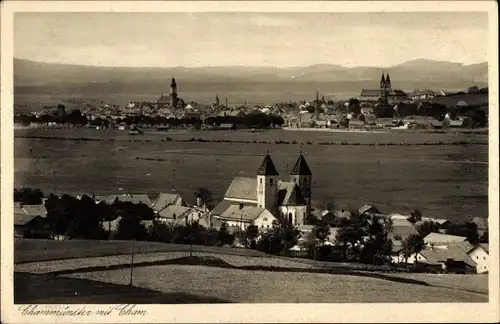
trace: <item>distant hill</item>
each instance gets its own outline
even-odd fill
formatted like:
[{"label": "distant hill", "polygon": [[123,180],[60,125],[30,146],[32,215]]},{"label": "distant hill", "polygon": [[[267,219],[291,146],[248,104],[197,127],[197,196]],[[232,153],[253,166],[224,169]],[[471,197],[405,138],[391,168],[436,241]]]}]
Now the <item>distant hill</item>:
[{"label": "distant hill", "polygon": [[[35,85],[44,85],[58,83],[118,82],[123,83],[167,81],[172,77],[187,81],[208,82],[226,81],[233,80],[259,82],[292,81],[291,80],[324,82],[359,81],[379,81],[381,73],[381,68],[371,67],[361,67],[349,68],[338,65],[321,64],[304,67],[281,68],[228,66],[191,68],[182,67],[158,68],[101,67],[33,62],[22,59],[14,59],[14,78],[16,86]],[[391,78],[396,81],[431,81],[454,82],[458,81],[487,82],[487,62],[468,66],[458,63],[427,60],[415,60],[384,69],[391,74]]]},{"label": "distant hill", "polygon": [[[183,67],[173,67],[163,68],[105,67],[44,63],[14,58],[14,82],[16,103],[23,98],[23,105],[29,105],[33,97],[50,96],[57,99],[70,97],[86,98],[90,96],[107,100],[107,96],[115,95],[120,104],[137,99],[152,100],[162,92],[167,92],[171,77],[177,78],[180,93],[187,99],[202,102],[212,102],[216,93],[229,97],[231,102],[247,100],[251,103],[262,103],[272,101],[313,99],[317,88],[326,97],[336,98],[357,95],[362,88],[377,88],[382,69],[377,67],[358,67],[350,68],[339,65],[321,64],[304,67],[283,68],[230,66],[189,68]],[[460,63],[445,62],[428,60],[413,60],[383,70],[390,73],[393,87],[409,91],[418,88],[428,88],[453,90],[458,89],[462,90],[472,85],[486,86],[488,76],[488,67],[486,62],[467,66]]]}]

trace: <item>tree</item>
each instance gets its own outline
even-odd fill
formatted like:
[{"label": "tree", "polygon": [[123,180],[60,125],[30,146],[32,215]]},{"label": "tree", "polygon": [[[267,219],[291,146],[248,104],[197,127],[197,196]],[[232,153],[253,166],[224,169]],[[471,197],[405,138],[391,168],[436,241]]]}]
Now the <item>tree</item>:
[{"label": "tree", "polygon": [[45,203],[47,211],[47,222],[53,234],[65,235],[73,218],[75,214],[75,198],[65,194],[61,198],[53,194],[50,194]]},{"label": "tree", "polygon": [[234,241],[234,236],[228,232],[227,225],[225,222],[223,222],[220,227],[218,234],[218,240],[220,245],[231,245]]},{"label": "tree", "polygon": [[409,219],[408,217],[408,221],[414,224],[422,219],[422,214],[419,210],[415,209],[411,211],[411,215]]},{"label": "tree", "polygon": [[200,189],[196,190],[194,194],[196,198],[201,200],[202,204],[208,208],[210,209],[212,207],[213,199],[212,194],[210,190],[206,188],[198,188]]},{"label": "tree", "polygon": [[322,209],[328,211],[334,211],[336,207],[336,204],[334,199],[332,198],[334,197],[328,197],[323,199],[321,206]]},{"label": "tree", "polygon": [[24,188],[18,189],[14,189],[14,201],[16,202],[20,202],[21,204],[30,205],[37,205],[42,203],[42,198],[44,198],[44,196],[42,192],[38,189],[28,188],[30,187],[26,187]]},{"label": "tree", "polygon": [[95,201],[91,198],[85,195],[79,200],[76,199],[72,201],[75,204],[74,213],[66,233],[71,238],[94,239],[99,239],[103,238],[104,233],[101,219],[96,207]]},{"label": "tree", "polygon": [[322,247],[324,244],[327,238],[330,233],[330,229],[328,225],[323,222],[318,222],[313,228],[312,232],[314,236],[314,258],[316,261],[317,255],[317,251],[318,247]]},{"label": "tree", "polygon": [[147,228],[147,239],[150,241],[168,243],[172,243],[174,236],[174,229],[172,225],[163,223],[162,221],[154,220],[152,225]]},{"label": "tree", "polygon": [[125,213],[121,215],[121,218],[118,224],[117,239],[128,240],[143,240],[146,236],[146,230],[145,226],[141,223],[141,219],[136,215],[129,213]]},{"label": "tree", "polygon": [[440,228],[439,224],[429,220],[427,220],[416,226],[416,229],[419,234],[423,237],[424,237],[431,233],[438,233]]},{"label": "tree", "polygon": [[361,111],[360,101],[359,100],[355,98],[351,98],[350,100],[349,98],[348,104],[349,112],[350,112],[356,115],[359,115]]},{"label": "tree", "polygon": [[259,234],[258,226],[254,225],[249,225],[242,234],[241,240],[243,245],[246,247],[251,247],[249,248],[255,249],[256,247],[256,241],[255,241]]},{"label": "tree", "polygon": [[[408,258],[408,257],[414,254],[415,254],[415,256],[419,253],[425,248],[425,244],[423,238],[420,234],[413,234],[409,236],[402,242],[402,247],[406,263]],[[417,262],[417,257],[415,257],[415,262]]]}]

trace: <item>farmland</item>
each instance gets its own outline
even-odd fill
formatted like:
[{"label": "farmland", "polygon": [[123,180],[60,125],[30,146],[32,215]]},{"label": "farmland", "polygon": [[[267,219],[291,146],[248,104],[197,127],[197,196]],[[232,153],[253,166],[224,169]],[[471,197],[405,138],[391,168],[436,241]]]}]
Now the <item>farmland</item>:
[{"label": "farmland", "polygon": [[[272,156],[282,179],[286,179],[303,143],[304,153],[313,173],[313,201],[319,204],[326,198],[332,197],[340,208],[356,208],[365,203],[371,203],[388,212],[406,212],[414,208],[420,209],[424,216],[446,218],[455,221],[463,221],[475,216],[487,216],[488,212],[488,135],[462,132],[430,133],[411,131],[404,132],[366,133],[287,132],[279,130],[256,133],[241,131],[148,133],[143,136],[132,136],[118,131],[64,130],[35,130],[15,131],[15,186],[29,186],[39,188],[46,193],[51,192],[77,194],[93,192],[97,195],[132,193],[148,193],[153,200],[161,192],[178,191],[189,202],[193,201],[193,193],[197,188],[205,187],[211,190],[216,201],[221,198],[234,176],[254,176],[266,148]],[[26,138],[42,136],[60,139]],[[275,144],[281,140],[290,144]],[[216,142],[223,140],[233,141],[229,143]],[[205,141],[191,140],[199,137]],[[164,141],[167,136],[173,140]],[[322,143],[337,145],[318,145]]]},{"label": "farmland", "polygon": [[[130,278],[130,256],[119,254],[126,251],[131,242],[109,242],[87,241],[88,251],[113,245],[114,255],[95,257],[79,247],[83,246],[82,241],[65,241],[51,243],[50,250],[67,251],[63,254],[48,255],[43,262],[33,254],[44,255],[46,245],[33,243],[33,240],[16,241],[14,252],[17,260],[24,258],[24,263],[16,264],[14,281],[16,303],[179,303],[258,302],[263,303],[286,302],[334,302],[338,303],[353,302],[485,302],[488,298],[488,276],[477,275],[386,273],[357,270],[355,264],[348,266],[340,263],[306,262],[297,259],[259,255],[257,252],[213,247],[195,247],[192,258],[186,251],[175,252],[172,245],[158,243],[154,246],[144,242],[137,243],[139,252],[134,260],[133,286],[128,286]],[[31,256],[25,252],[27,248],[31,248]],[[162,245],[164,250],[169,252],[160,252]]]}]

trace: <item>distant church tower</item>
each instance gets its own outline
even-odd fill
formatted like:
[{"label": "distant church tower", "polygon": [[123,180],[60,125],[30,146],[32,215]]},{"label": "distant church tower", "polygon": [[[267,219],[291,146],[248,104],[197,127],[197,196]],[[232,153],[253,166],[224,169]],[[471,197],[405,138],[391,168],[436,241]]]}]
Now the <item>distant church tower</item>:
[{"label": "distant church tower", "polygon": [[279,174],[271,158],[267,152],[257,172],[257,203],[258,207],[264,208],[268,209],[271,213],[275,214],[277,207],[277,194],[278,178]]},{"label": "distant church tower", "polygon": [[216,94],[215,105],[218,106],[219,106],[220,102],[219,99],[218,94]]},{"label": "distant church tower", "polygon": [[290,181],[296,183],[299,187],[303,196],[305,199],[307,205],[306,218],[310,217],[311,207],[311,183],[312,173],[301,151],[300,155],[295,164],[290,174]]},{"label": "distant church tower", "polygon": [[170,91],[171,107],[176,109],[178,101],[177,86],[175,79],[176,78],[172,78],[171,84],[170,87]]},{"label": "distant church tower", "polygon": [[380,90],[381,94],[380,96],[382,100],[384,103],[388,103],[388,96],[390,92],[392,89],[390,77],[388,73],[386,77],[385,78],[384,73],[382,73],[382,77],[380,83]]}]

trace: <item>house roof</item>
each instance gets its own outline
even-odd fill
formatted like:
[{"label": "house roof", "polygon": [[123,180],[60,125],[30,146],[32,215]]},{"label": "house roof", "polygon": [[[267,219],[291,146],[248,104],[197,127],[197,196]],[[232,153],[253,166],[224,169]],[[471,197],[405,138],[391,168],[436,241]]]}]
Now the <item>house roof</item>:
[{"label": "house roof", "polygon": [[108,204],[113,204],[117,198],[119,196],[117,195],[111,195],[107,196],[95,196],[95,200],[100,202],[104,202]]},{"label": "house roof", "polygon": [[444,225],[445,223],[449,223],[449,221],[445,219],[434,218],[426,217],[421,217],[421,222],[430,221],[431,221],[440,225]]},{"label": "house roof", "polygon": [[379,97],[381,93],[379,89],[362,89],[361,96],[368,97],[375,97],[373,96]]},{"label": "house roof", "polygon": [[445,262],[449,259],[456,261],[461,261],[472,267],[474,267],[476,264],[470,257],[467,253],[465,248],[461,246],[452,244],[442,248],[430,248],[422,250],[420,254],[425,257],[426,261],[431,264],[437,264]]},{"label": "house roof", "polygon": [[171,205],[169,206],[168,206],[158,213],[158,217],[163,218],[170,219],[174,219],[174,215],[176,216],[175,219],[177,219],[181,218],[185,216],[192,210],[190,207],[186,207],[177,205]]},{"label": "house roof", "polygon": [[146,194],[125,194],[117,196],[117,199],[121,202],[132,202],[130,203],[136,204],[143,203],[150,207],[151,207],[152,204],[150,199],[149,198]]},{"label": "house roof", "polygon": [[439,233],[431,233],[424,237],[424,242],[427,243],[431,244],[440,243],[457,243],[466,241],[467,238],[465,237],[452,235]]},{"label": "house roof", "polygon": [[418,234],[418,232],[413,225],[413,224],[408,221],[408,220],[396,218],[392,218],[393,225],[392,226],[392,235],[401,237],[401,240],[403,240],[410,236],[414,234]]},{"label": "house roof", "polygon": [[23,205],[22,208],[25,214],[31,216],[37,216],[46,217],[47,215],[47,210],[45,206],[46,205],[40,204],[38,205]]},{"label": "house roof", "polygon": [[390,91],[388,95],[391,96],[407,96],[407,95],[403,90],[397,89],[392,89],[394,90]]},{"label": "house roof", "polygon": [[171,205],[175,204],[179,199],[183,198],[178,194],[160,193],[158,197],[155,201],[152,206],[153,210],[159,212],[168,206]]},{"label": "house roof", "polygon": [[157,103],[164,104],[168,104],[172,101],[171,100],[170,96],[167,96],[163,94],[161,94],[160,98],[155,102]]},{"label": "house roof", "polygon": [[270,156],[266,152],[266,154],[260,166],[257,171],[257,175],[275,176],[279,175],[279,174]]},{"label": "house roof", "polygon": [[489,255],[489,244],[487,243],[482,243],[478,245],[481,246]]},{"label": "house roof", "polygon": [[294,206],[307,205],[300,189],[296,183],[292,182],[280,182],[278,189],[277,197],[279,206]]},{"label": "house roof", "polygon": [[312,175],[312,173],[302,153],[301,153],[298,158],[295,164],[290,173],[292,175]]},{"label": "house roof", "polygon": [[371,210],[378,213],[378,211],[376,207],[371,205],[366,205],[362,206],[362,207],[358,209],[359,214],[363,214]]},{"label": "house roof", "polygon": [[244,206],[240,210],[240,205],[234,204],[229,206],[220,216],[220,219],[235,220],[252,221],[256,219],[266,209],[255,206],[242,205]]},{"label": "house roof", "polygon": [[239,177],[235,177],[231,183],[225,194],[225,198],[232,198],[250,200],[256,200],[257,190],[257,178]]},{"label": "house roof", "polygon": [[42,220],[43,218],[37,215],[29,215],[14,212],[14,225],[17,226],[24,226],[36,219],[38,219]]}]

